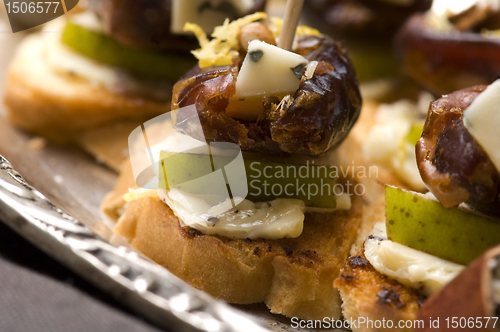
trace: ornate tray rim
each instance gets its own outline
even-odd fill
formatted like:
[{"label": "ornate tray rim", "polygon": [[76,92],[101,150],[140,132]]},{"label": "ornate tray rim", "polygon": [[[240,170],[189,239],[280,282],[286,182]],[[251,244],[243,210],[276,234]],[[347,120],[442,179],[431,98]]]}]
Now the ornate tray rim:
[{"label": "ornate tray rim", "polygon": [[0,220],[42,250],[97,286],[123,302],[132,309],[163,328],[185,331],[256,332],[270,331],[249,315],[238,310],[221,301],[216,300],[179,279],[168,271],[132,249],[113,244],[55,205],[36,189],[27,183],[21,175],[14,169],[7,159],[0,155]]}]

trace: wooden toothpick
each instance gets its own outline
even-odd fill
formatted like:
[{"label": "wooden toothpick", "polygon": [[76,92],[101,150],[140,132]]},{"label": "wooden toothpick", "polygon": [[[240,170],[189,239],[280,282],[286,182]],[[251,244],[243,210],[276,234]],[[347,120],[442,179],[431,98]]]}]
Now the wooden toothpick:
[{"label": "wooden toothpick", "polygon": [[301,11],[303,6],[304,0],[287,0],[283,25],[281,31],[279,38],[279,42],[278,46],[283,49],[290,51],[292,48],[293,42],[295,35],[296,29],[299,22]]}]

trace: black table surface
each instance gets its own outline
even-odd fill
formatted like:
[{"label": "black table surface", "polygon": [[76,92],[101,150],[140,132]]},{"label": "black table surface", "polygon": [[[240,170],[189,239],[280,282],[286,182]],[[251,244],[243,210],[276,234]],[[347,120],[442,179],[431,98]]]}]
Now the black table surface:
[{"label": "black table surface", "polygon": [[37,332],[48,331],[63,332],[83,331],[87,332],[100,331],[139,331],[143,332],[163,331],[129,310],[119,302],[77,275],[38,249],[0,221],[0,332]]}]

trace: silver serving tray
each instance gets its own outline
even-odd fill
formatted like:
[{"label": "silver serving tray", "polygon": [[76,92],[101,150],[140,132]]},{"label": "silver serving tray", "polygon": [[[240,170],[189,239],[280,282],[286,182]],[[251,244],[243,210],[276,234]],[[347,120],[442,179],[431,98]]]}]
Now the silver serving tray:
[{"label": "silver serving tray", "polygon": [[268,331],[247,315],[189,286],[163,268],[151,262],[140,254],[124,246],[113,244],[104,237],[98,234],[54,204],[44,195],[26,182],[23,178],[4,157],[0,155],[0,219],[13,229],[45,252],[88,280],[127,304],[131,308],[161,326],[182,331]]},{"label": "silver serving tray", "polygon": [[[42,250],[152,322],[171,331],[315,331],[308,329],[292,329],[290,320],[282,316],[271,314],[264,305],[232,306],[214,299],[184,282],[134,249],[123,239],[114,235],[112,229],[114,225],[100,215],[99,206],[107,192],[113,188],[117,175],[78,149],[48,145],[42,150],[31,150],[29,141],[32,137],[10,126],[4,116],[1,104],[5,70],[17,44],[23,35],[14,35],[2,28],[3,13],[0,11],[0,111],[0,220]],[[345,331],[332,329],[327,331]]]}]

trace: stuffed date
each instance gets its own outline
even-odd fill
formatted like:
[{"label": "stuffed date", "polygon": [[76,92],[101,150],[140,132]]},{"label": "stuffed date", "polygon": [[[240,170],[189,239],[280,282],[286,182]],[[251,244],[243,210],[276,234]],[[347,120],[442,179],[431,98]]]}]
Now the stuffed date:
[{"label": "stuffed date", "polygon": [[394,33],[404,22],[410,15],[418,11],[424,11],[430,8],[431,0],[399,1],[361,0],[309,0],[305,3],[312,8],[316,13],[322,17],[327,25],[332,28],[332,33],[352,36],[371,37],[376,36],[386,39]]},{"label": "stuffed date", "polygon": [[431,104],[422,135],[416,146],[417,163],[423,180],[431,191],[445,207],[456,206],[464,201],[486,212],[490,212],[492,206],[498,205],[497,200],[500,182],[500,178],[497,170],[487,154],[470,133],[464,123],[464,112],[487,86],[475,86],[454,92],[439,99]]},{"label": "stuffed date", "polygon": [[444,94],[475,85],[490,84],[500,75],[500,41],[498,35],[500,12],[500,5],[495,8],[484,5],[480,0],[469,3],[473,5],[465,10],[454,10],[454,5],[459,7],[460,1],[435,1],[432,10],[424,14],[416,14],[408,20],[396,37],[396,49],[404,72],[436,95]]},{"label": "stuffed date", "polygon": [[[268,154],[294,154],[319,155],[342,142],[358,118],[361,107],[361,98],[354,69],[344,49],[332,39],[306,27],[300,27],[296,44],[293,50],[294,54],[283,54],[279,52],[288,52],[271,45],[276,41],[271,32],[262,22],[251,22],[247,24],[239,24],[237,38],[233,43],[232,57],[226,59],[228,64],[207,66],[201,69],[199,64],[177,82],[174,88],[172,104],[173,109],[195,104],[205,135],[204,139],[210,142],[219,141],[236,143],[243,149]],[[268,86],[273,79],[286,87],[296,79],[297,88],[285,88],[280,91],[269,87],[269,93],[260,93],[250,97],[244,94],[244,89],[259,89],[259,86]],[[252,41],[246,49],[250,35],[267,43]],[[289,58],[291,64],[280,72],[280,68]],[[262,68],[276,69],[276,73],[268,74],[269,70]],[[291,76],[279,82],[279,77]],[[184,119],[177,119],[178,124]]]},{"label": "stuffed date", "polygon": [[190,36],[185,35],[180,31],[176,31],[173,20],[180,18],[186,18],[190,21],[197,21],[214,20],[218,24],[222,23],[225,17],[233,19],[264,9],[267,0],[253,0],[249,1],[233,0],[220,1],[202,0],[189,1],[183,0],[147,0],[143,1],[131,0],[88,0],[90,9],[99,16],[107,33],[122,43],[135,48],[173,51],[189,51],[196,46],[196,40]]}]

